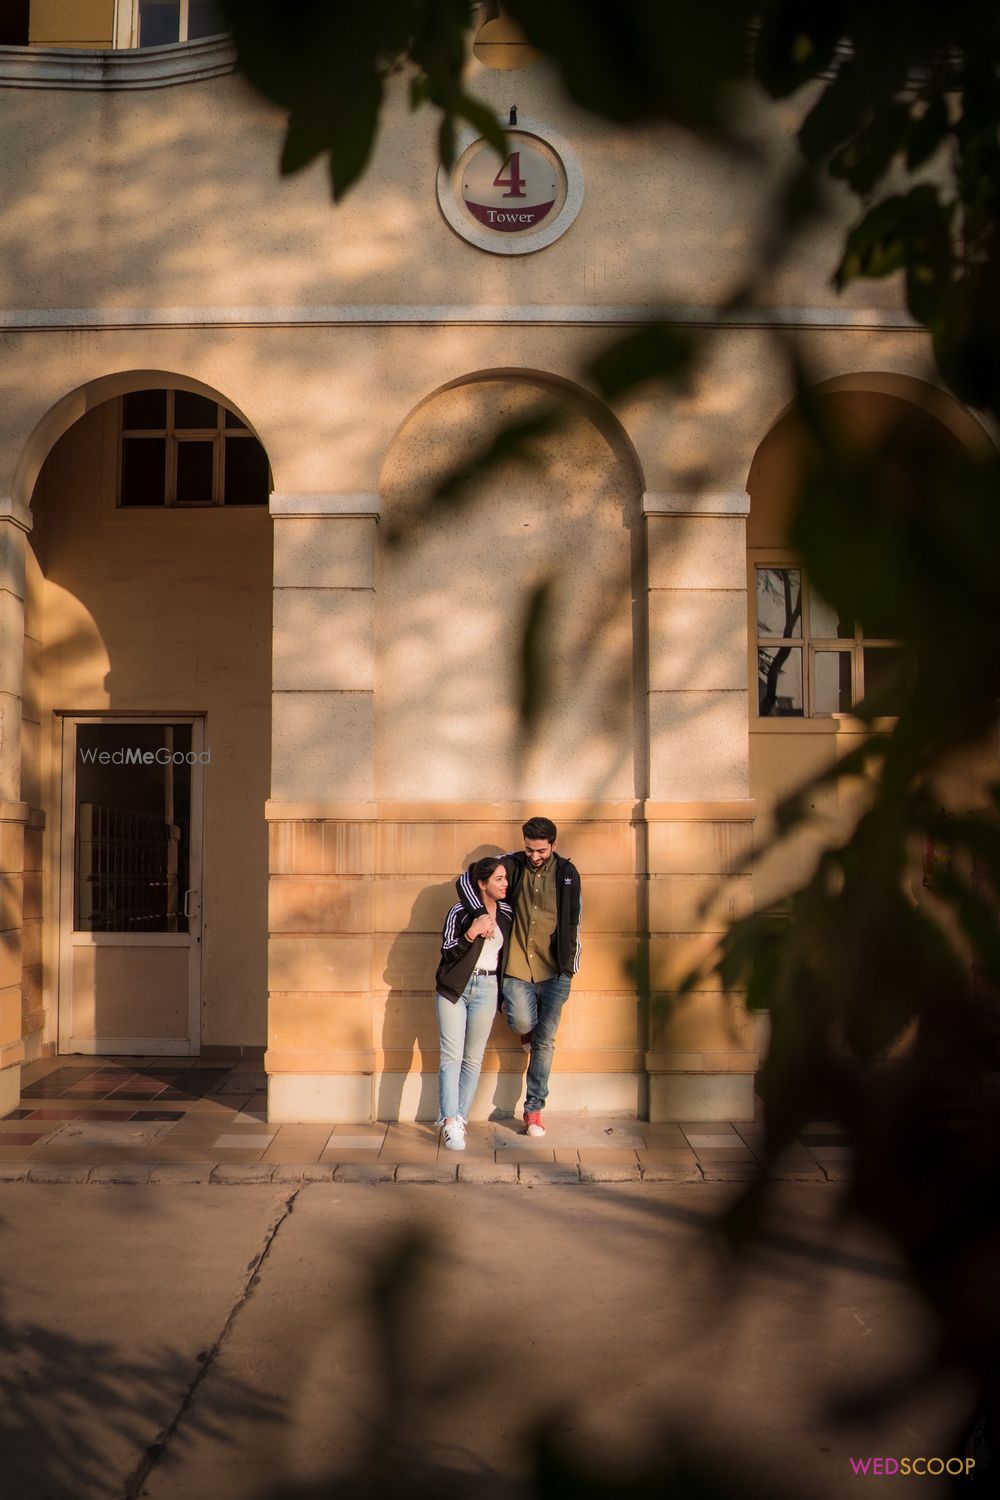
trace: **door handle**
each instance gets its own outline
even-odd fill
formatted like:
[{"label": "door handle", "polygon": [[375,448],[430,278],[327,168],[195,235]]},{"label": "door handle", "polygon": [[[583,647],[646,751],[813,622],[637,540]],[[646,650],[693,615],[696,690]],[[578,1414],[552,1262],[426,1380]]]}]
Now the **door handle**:
[{"label": "door handle", "polygon": [[190,904],[190,898],[199,894],[196,888],[189,888],[185,890],[183,901],[183,913],[186,918],[190,919],[191,915]]}]

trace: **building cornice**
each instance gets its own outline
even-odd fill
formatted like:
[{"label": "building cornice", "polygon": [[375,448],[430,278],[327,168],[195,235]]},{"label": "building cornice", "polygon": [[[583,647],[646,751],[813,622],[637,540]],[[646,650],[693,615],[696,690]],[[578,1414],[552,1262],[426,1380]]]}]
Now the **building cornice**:
[{"label": "building cornice", "polygon": [[162,328],[227,328],[371,326],[521,326],[636,327],[656,322],[699,328],[767,328],[926,333],[907,312],[872,308],[825,307],[817,308],[764,307],[722,311],[709,306],[681,306],[479,305],[342,304],[313,306],[241,306],[12,309],[0,311],[0,332],[157,329]]},{"label": "building cornice", "polygon": [[103,50],[0,46],[0,88],[100,91],[135,90],[161,88],[218,77],[236,71],[236,49],[231,37],[223,35],[192,42],[140,49]]}]

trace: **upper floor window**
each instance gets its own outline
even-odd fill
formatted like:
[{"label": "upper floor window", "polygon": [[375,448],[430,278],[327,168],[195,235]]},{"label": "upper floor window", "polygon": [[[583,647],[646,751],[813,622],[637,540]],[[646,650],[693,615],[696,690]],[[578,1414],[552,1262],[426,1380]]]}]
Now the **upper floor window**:
[{"label": "upper floor window", "polygon": [[211,399],[185,390],[136,390],[121,399],[121,434],[118,496],[120,506],[267,505],[269,492],[269,465],[264,447],[235,413]]},{"label": "upper floor window", "polygon": [[877,700],[880,712],[887,716],[898,713],[905,680],[905,652],[894,640],[865,637],[857,623],[846,620],[814,590],[802,568],[781,563],[758,563],[755,567],[754,593],[756,614],[757,708],[758,718],[804,718],[850,713],[866,696]]},{"label": "upper floor window", "polygon": [[221,6],[214,0],[118,0],[117,46],[145,48],[190,41],[227,32],[228,28]]},{"label": "upper floor window", "polygon": [[4,0],[0,5],[0,45],[28,46],[30,37],[30,0]]}]

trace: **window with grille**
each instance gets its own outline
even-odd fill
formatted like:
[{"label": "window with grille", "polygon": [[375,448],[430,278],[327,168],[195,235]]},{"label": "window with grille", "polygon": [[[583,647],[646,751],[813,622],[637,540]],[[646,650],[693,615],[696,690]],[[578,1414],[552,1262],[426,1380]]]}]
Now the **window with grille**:
[{"label": "window with grille", "polygon": [[758,718],[808,718],[850,713],[863,699],[870,698],[880,714],[891,717],[899,712],[907,677],[906,653],[895,640],[866,637],[856,623],[845,619],[815,591],[802,567],[776,563],[757,563],[754,572]]},{"label": "window with grille", "polygon": [[266,453],[259,441],[235,413],[207,397],[182,390],[142,390],[121,397],[121,434],[118,496],[121,507],[150,506],[267,505],[269,492],[269,468]]}]

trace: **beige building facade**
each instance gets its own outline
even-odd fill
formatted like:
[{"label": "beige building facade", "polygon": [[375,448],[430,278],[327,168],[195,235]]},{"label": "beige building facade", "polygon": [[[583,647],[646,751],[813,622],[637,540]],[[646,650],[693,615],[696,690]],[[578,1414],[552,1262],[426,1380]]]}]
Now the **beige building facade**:
[{"label": "beige building facade", "polygon": [[[681,979],[733,915],[776,900],[815,849],[753,871],[739,863],[766,832],[775,798],[857,739],[849,707],[891,646],[822,626],[819,602],[790,629],[767,616],[776,589],[809,589],[787,548],[786,506],[798,453],[776,333],[795,344],[825,401],[862,435],[912,409],[943,442],[986,443],[986,434],[927,379],[927,345],[890,284],[831,292],[836,223],[774,275],[754,310],[722,316],[795,127],[786,107],[754,115],[760,162],[727,163],[677,132],[620,133],[572,108],[542,62],[479,48],[469,86],[564,150],[573,219],[552,242],[522,255],[455,231],[439,201],[434,122],[391,95],[375,160],[361,184],[335,208],[321,167],[278,180],[282,120],[240,81],[228,38],[198,35],[195,4],[177,8],[180,41],[140,47],[136,5],[62,5],[33,3],[27,45],[0,47],[5,126],[0,311],[0,861],[0,1114],[16,1106],[21,1062],[48,1052],[175,1054],[263,1050],[273,1120],[434,1119],[437,1109],[433,972],[455,875],[480,853],[517,847],[523,817],[547,813],[584,880],[583,960],[559,1033],[550,1108],[690,1121],[750,1118],[762,1034],[735,997],[710,986],[679,997]],[[609,341],[659,314],[694,331],[702,357],[686,387],[641,389],[613,410],[597,397],[585,371]],[[527,737],[519,729],[521,619],[539,590],[548,601],[543,705]],[[515,1111],[525,1056],[498,1019],[487,1053],[475,1112]],[[436,487],[512,421],[546,420],[530,451],[468,478],[457,498],[434,500]]]}]

